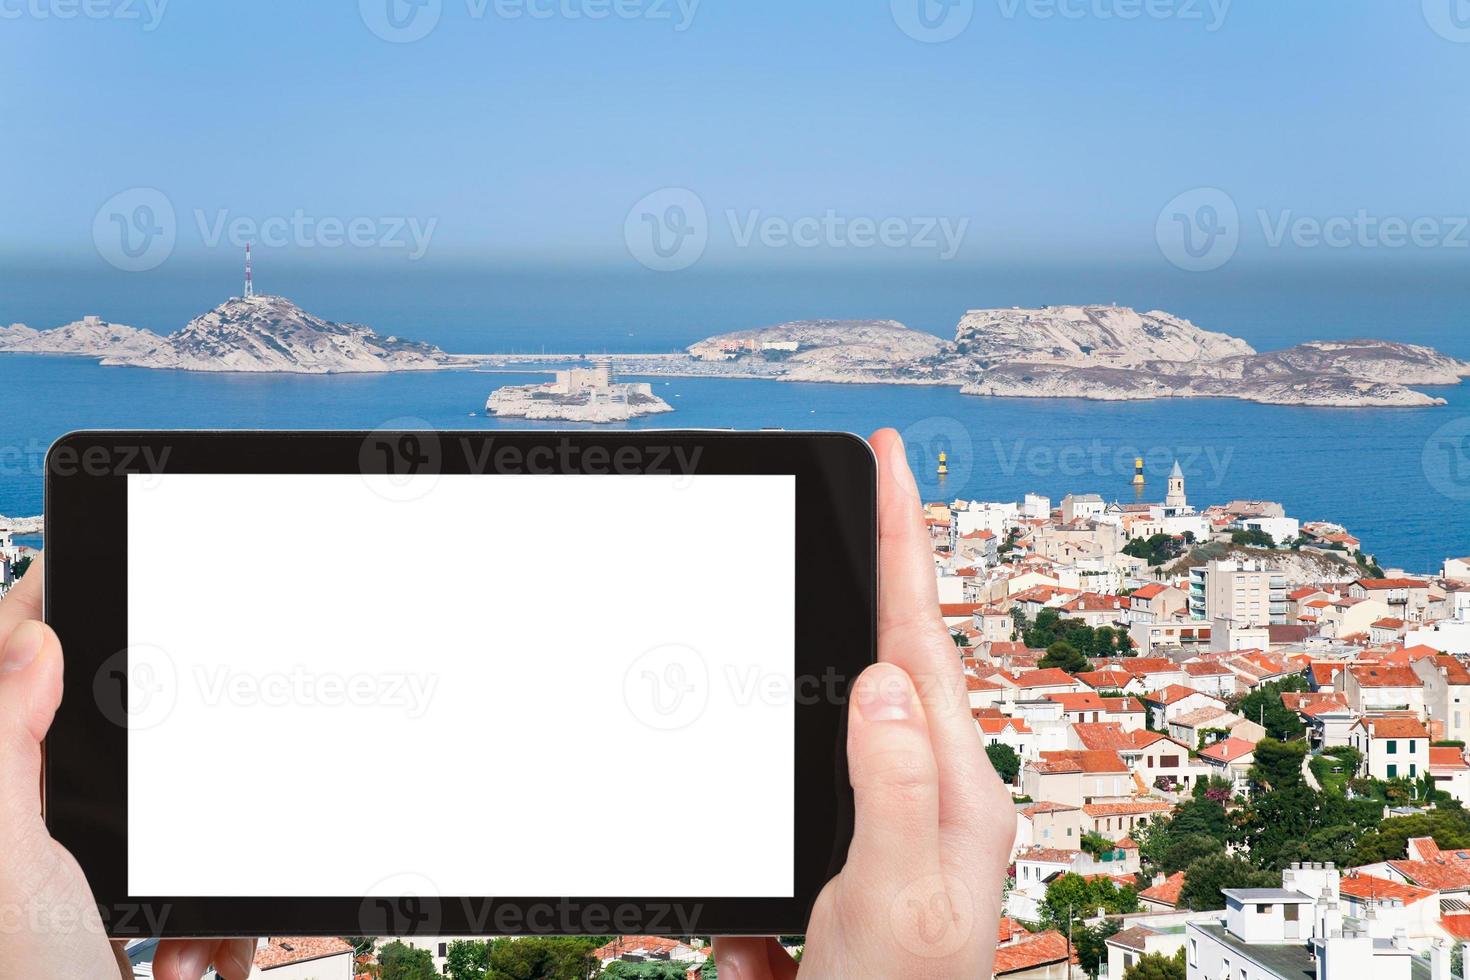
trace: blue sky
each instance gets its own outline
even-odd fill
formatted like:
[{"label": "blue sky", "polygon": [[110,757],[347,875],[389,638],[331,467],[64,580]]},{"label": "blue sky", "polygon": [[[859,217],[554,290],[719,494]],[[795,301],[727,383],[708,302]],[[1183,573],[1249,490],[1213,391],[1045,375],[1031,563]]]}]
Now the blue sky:
[{"label": "blue sky", "polygon": [[[836,247],[830,232],[813,248],[737,244],[739,228],[769,219],[897,219],[912,237],[927,218],[966,224],[958,260],[1087,261],[1091,255],[1159,260],[1156,224],[1169,199],[1197,188],[1221,188],[1240,211],[1240,254],[1333,259],[1345,250],[1267,245],[1260,210],[1273,222],[1351,216],[1447,221],[1470,212],[1464,96],[1470,89],[1470,45],[1435,0],[1255,0],[1021,0],[975,0],[963,30],[943,44],[915,40],[898,25],[910,0],[768,1],[683,0],[480,0],[440,0],[435,29],[417,42],[390,43],[368,28],[389,0],[171,0],[155,23],[147,0],[88,0],[104,18],[58,16],[83,0],[0,0],[0,256],[13,263],[97,263],[93,221],[108,198],[135,187],[161,190],[177,213],[176,259],[205,251],[207,226],[236,218],[368,219],[380,238],[397,218],[432,224],[430,259],[626,263],[629,208],[660,188],[689,188],[708,211],[708,254],[718,261],[936,261],[936,248]],[[1456,262],[1470,250],[1446,245],[1381,251]],[[347,261],[400,260],[410,249],[365,255],[330,247],[314,251]],[[1453,239],[1455,228],[1441,222],[1433,235]]]}]

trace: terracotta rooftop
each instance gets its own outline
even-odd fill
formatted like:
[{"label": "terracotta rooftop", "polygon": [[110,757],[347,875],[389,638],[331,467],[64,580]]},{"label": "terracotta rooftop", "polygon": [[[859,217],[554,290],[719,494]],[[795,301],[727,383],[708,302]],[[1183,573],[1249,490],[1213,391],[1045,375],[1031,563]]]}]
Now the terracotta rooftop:
[{"label": "terracotta rooftop", "polygon": [[264,946],[257,948],[254,959],[255,968],[266,970],[336,955],[346,954],[351,957],[355,948],[339,937],[270,937]]},{"label": "terracotta rooftop", "polygon": [[1233,762],[1254,751],[1255,744],[1236,737],[1229,737],[1213,744],[1199,751],[1199,755],[1214,761],[1225,763]]},{"label": "terracotta rooftop", "polygon": [[1367,728],[1372,738],[1420,738],[1427,739],[1429,734],[1423,723],[1413,717],[1365,717],[1358,723]]},{"label": "terracotta rooftop", "polygon": [[1382,688],[1387,687],[1420,687],[1422,682],[1411,668],[1373,665],[1356,665],[1349,668],[1352,675],[1360,687]]},{"label": "terracotta rooftop", "polygon": [[1124,773],[1130,770],[1115,750],[1064,750],[1062,751],[1042,751],[1040,757],[1029,764],[1041,772]]},{"label": "terracotta rooftop", "polygon": [[1172,811],[1174,808],[1172,804],[1159,800],[1136,800],[1127,802],[1085,804],[1082,808],[1087,815],[1093,817],[1159,813]]},{"label": "terracotta rooftop", "polygon": [[1166,877],[1164,881],[1139,892],[1139,898],[1177,907],[1182,889],[1185,883],[1185,871],[1179,871]]},{"label": "terracotta rooftop", "polygon": [[1341,894],[1360,899],[1371,899],[1378,900],[1395,899],[1407,905],[1435,896],[1435,891],[1372,875],[1359,873],[1344,875],[1340,883]]},{"label": "terracotta rooftop", "polygon": [[[1035,935],[1031,938],[1007,945],[997,947],[992,972],[996,977],[1036,968],[1047,964],[1067,961],[1069,945],[1066,938],[1059,932],[1050,930]],[[1078,962],[1075,951],[1070,958],[1071,963]]]}]

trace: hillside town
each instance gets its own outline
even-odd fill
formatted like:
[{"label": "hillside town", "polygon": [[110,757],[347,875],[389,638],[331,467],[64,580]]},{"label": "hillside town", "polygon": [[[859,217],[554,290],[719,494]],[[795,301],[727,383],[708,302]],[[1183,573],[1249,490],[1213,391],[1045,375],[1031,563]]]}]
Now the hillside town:
[{"label": "hillside town", "polygon": [[1091,976],[1137,980],[1447,979],[1460,974],[1461,942],[1470,938],[1470,797],[1470,558],[1448,559],[1434,575],[1380,568],[1346,527],[1290,516],[1278,502],[1242,499],[1196,508],[1176,462],[1161,502],[1110,502],[1091,492],[1002,503],[960,500],[926,505],[942,612],[962,661],[976,734],[1016,800],[1017,826],[994,976],[1030,980]]},{"label": "hillside town", "polygon": [[[1295,517],[1270,500],[1236,500],[1196,507],[1176,463],[1161,502],[1113,502],[1091,492],[1004,502],[961,500],[925,504],[941,610],[960,659],[977,736],[1014,797],[1017,820],[992,976],[1021,980],[1455,980],[1470,931],[1470,556],[1448,559],[1432,574],[1382,568],[1347,527]],[[271,937],[260,942],[254,975],[266,977],[499,976],[492,964],[538,957],[581,976],[707,979],[716,975],[708,945],[696,937],[607,936],[572,939],[487,940],[474,937]],[[8,586],[31,556],[0,529],[0,573]],[[129,946],[137,976],[150,976],[151,943]]]}]

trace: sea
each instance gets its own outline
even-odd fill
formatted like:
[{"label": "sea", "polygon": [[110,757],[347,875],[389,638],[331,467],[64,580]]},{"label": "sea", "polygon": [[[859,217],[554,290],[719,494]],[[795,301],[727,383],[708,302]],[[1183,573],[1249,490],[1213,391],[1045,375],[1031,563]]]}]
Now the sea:
[{"label": "sea", "polygon": [[[929,499],[1017,500],[1024,494],[1096,493],[1121,502],[1162,499],[1167,471],[1178,459],[1194,506],[1243,499],[1278,500],[1292,517],[1343,523],[1386,568],[1433,572],[1445,557],[1470,555],[1470,384],[1432,390],[1449,404],[1430,408],[1333,409],[1262,405],[1229,399],[1112,401],[981,398],[938,387],[816,384],[698,378],[650,378],[675,413],[633,420],[625,428],[707,428],[871,431],[887,425],[903,431],[922,490]],[[1470,360],[1470,281],[1456,268],[1385,267],[1237,270],[1191,278],[1155,270],[1081,265],[1067,268],[842,270],[699,271],[687,278],[604,269],[434,269],[395,274],[337,269],[299,270],[272,290],[329,319],[367,322],[380,332],[426,340],[453,351],[655,352],[673,350],[723,330],[818,316],[889,318],[944,336],[967,308],[1103,302],[1169,311],[1269,350],[1308,340],[1368,337],[1427,344]],[[29,516],[42,512],[44,452],[53,439],[78,428],[249,428],[370,429],[387,424],[445,429],[550,428],[555,425],[485,417],[484,399],[498,385],[537,383],[545,374],[460,371],[332,376],[216,374],[105,367],[88,358],[0,353],[0,515]],[[156,279],[109,271],[0,268],[0,320],[45,328],[89,313],[167,333],[230,294],[214,273],[173,271]],[[1143,458],[1145,485],[1134,487],[1135,459]],[[295,528],[273,529],[287,546]],[[938,474],[939,452],[947,455],[948,475]]]}]

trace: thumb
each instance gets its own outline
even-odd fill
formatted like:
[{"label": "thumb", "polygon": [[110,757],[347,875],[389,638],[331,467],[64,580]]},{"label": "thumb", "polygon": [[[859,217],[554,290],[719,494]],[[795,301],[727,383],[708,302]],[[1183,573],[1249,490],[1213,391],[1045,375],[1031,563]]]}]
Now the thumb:
[{"label": "thumb", "polygon": [[867,668],[858,678],[851,701],[847,749],[850,781],[854,791],[855,828],[844,876],[856,875],[866,887],[879,892],[899,886],[913,876],[939,869],[939,786],[937,765],[922,704],[909,674],[895,665],[880,662]]},{"label": "thumb", "polygon": [[0,649],[0,823],[7,824],[40,819],[41,744],[62,698],[62,653],[59,639],[50,627],[36,620],[24,620],[13,626]]}]

